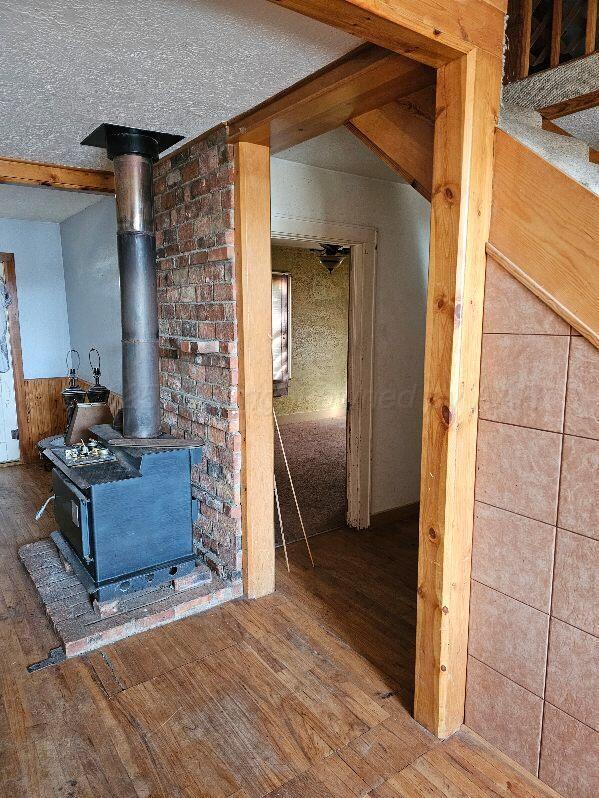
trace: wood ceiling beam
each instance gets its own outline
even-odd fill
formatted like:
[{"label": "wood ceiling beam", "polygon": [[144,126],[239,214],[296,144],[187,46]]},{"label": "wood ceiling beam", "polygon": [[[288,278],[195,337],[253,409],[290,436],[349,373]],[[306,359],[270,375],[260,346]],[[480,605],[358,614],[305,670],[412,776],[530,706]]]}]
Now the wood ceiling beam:
[{"label": "wood ceiling beam", "polygon": [[374,45],[365,45],[272,98],[246,114],[237,117],[229,122],[229,141],[234,142],[241,141],[270,146],[272,155],[342,125],[351,118],[379,107],[394,99],[434,83],[435,70]]},{"label": "wood ceiling beam", "polygon": [[599,106],[599,89],[586,94],[573,97],[560,102],[537,109],[540,114],[546,119],[552,120],[572,114],[577,112],[591,109],[595,107]]},{"label": "wood ceiling beam", "polygon": [[297,12],[434,67],[438,67],[478,47],[499,58],[503,53],[504,18],[508,0],[462,0],[459,4],[452,0],[346,0],[270,0],[278,5]]},{"label": "wood ceiling beam", "polygon": [[59,189],[114,194],[114,177],[112,171],[105,171],[88,169],[15,159],[0,158],[0,183],[48,187]]},{"label": "wood ceiling beam", "polygon": [[435,86],[431,85],[399,100],[395,100],[379,109],[368,112],[352,119],[346,124],[347,128],[429,201],[431,200],[435,115]]}]

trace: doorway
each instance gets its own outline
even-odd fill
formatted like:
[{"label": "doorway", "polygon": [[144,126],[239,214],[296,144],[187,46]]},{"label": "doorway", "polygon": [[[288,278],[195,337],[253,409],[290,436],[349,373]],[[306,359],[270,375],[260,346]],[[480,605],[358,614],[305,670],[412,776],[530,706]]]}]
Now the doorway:
[{"label": "doorway", "polygon": [[10,253],[0,253],[0,466],[20,461],[19,426],[17,403],[17,396],[22,389],[22,370],[14,259]]},{"label": "doorway", "polygon": [[[275,480],[286,544],[301,539],[303,534],[286,465],[287,460],[307,533],[313,536],[345,525],[347,513],[347,382],[350,263],[349,247],[330,271],[322,264],[315,243],[274,241],[271,251],[273,274],[273,409],[277,419],[275,442]],[[283,542],[281,529],[276,526],[277,546]]]},{"label": "doorway", "polygon": [[[301,218],[272,214],[272,270],[289,274],[287,301],[287,351],[285,355],[288,366],[286,396],[274,396],[273,407],[280,421],[282,439],[291,443],[292,477],[296,475],[303,505],[309,515],[307,527],[309,535],[344,525],[361,529],[369,527],[371,507],[372,413],[374,325],[374,300],[377,244],[377,232],[374,227]],[[322,241],[341,247],[346,256],[330,273],[319,261]],[[285,514],[291,521],[292,539],[301,531],[290,488],[286,486],[282,497],[294,511]],[[288,484],[278,440],[275,448],[279,483]]]}]

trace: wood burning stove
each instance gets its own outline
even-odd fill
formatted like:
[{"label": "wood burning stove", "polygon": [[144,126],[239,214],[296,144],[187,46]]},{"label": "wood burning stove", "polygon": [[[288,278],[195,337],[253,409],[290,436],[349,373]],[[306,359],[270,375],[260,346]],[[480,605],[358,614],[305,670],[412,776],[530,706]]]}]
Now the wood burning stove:
[{"label": "wood burning stove", "polygon": [[95,443],[72,453],[67,446],[44,450],[44,455],[53,465],[54,511],[60,530],[52,537],[87,589],[100,602],[159,585],[192,572],[195,564],[191,530],[196,512],[191,492],[191,467],[201,461],[202,447],[160,436],[160,411],[158,349],[158,325],[152,190],[152,163],[161,151],[179,141],[181,137],[111,125],[101,125],[82,144],[105,147],[114,164],[117,213],[117,237],[121,294],[123,370],[123,435],[106,425],[91,428]]},{"label": "wood burning stove", "polygon": [[68,455],[69,447],[59,447],[45,452],[53,466],[54,514],[61,530],[52,537],[65,558],[74,569],[88,591],[99,601],[111,600],[135,591],[154,587],[190,573],[195,565],[192,538],[192,525],[197,513],[197,505],[191,494],[191,467],[202,459],[201,447],[190,448],[184,441],[167,440],[170,448],[127,446],[126,440],[108,425],[92,428],[96,440],[106,453],[100,456],[92,451],[98,447],[88,447],[89,453],[74,458]]}]

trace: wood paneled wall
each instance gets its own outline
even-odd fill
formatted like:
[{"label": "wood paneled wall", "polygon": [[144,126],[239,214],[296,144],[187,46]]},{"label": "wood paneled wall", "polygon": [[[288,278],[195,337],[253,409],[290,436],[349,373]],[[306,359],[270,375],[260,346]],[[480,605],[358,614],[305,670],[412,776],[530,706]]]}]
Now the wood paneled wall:
[{"label": "wood paneled wall", "polygon": [[[66,413],[60,391],[69,383],[66,377],[29,379],[24,381],[25,395],[26,426],[20,428],[21,448],[21,455],[24,462],[34,462],[38,456],[36,445],[40,439],[64,432],[66,424]],[[112,392],[109,399],[109,406],[114,416],[122,406],[122,397]],[[80,379],[80,385],[86,390],[91,384]]]},{"label": "wood paneled wall", "polygon": [[25,395],[26,429],[20,428],[21,455],[24,462],[33,462],[37,457],[36,443],[41,439],[64,431],[66,420],[66,415],[62,399],[61,392],[68,382],[67,377],[55,377],[24,380]]}]

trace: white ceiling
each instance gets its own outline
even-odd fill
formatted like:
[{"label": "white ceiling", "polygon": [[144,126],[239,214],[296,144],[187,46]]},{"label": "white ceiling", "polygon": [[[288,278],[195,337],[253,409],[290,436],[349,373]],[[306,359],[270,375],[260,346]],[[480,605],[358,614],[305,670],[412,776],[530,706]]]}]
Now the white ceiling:
[{"label": "white ceiling", "polygon": [[391,169],[353,134],[343,127],[334,130],[279,153],[273,157],[336,171],[401,183],[405,182],[398,174]]},{"label": "white ceiling", "polygon": [[11,185],[0,185],[0,219],[16,219],[42,221],[59,223],[89,206],[96,203],[106,196],[84,192],[75,192],[27,186]]},{"label": "white ceiling", "polygon": [[0,48],[3,56],[0,74],[0,156],[102,168],[109,166],[99,151],[78,144],[101,121],[154,129],[192,137],[250,108],[351,50],[360,40],[264,0],[142,0],[132,3],[121,0],[6,0],[0,4]]}]

